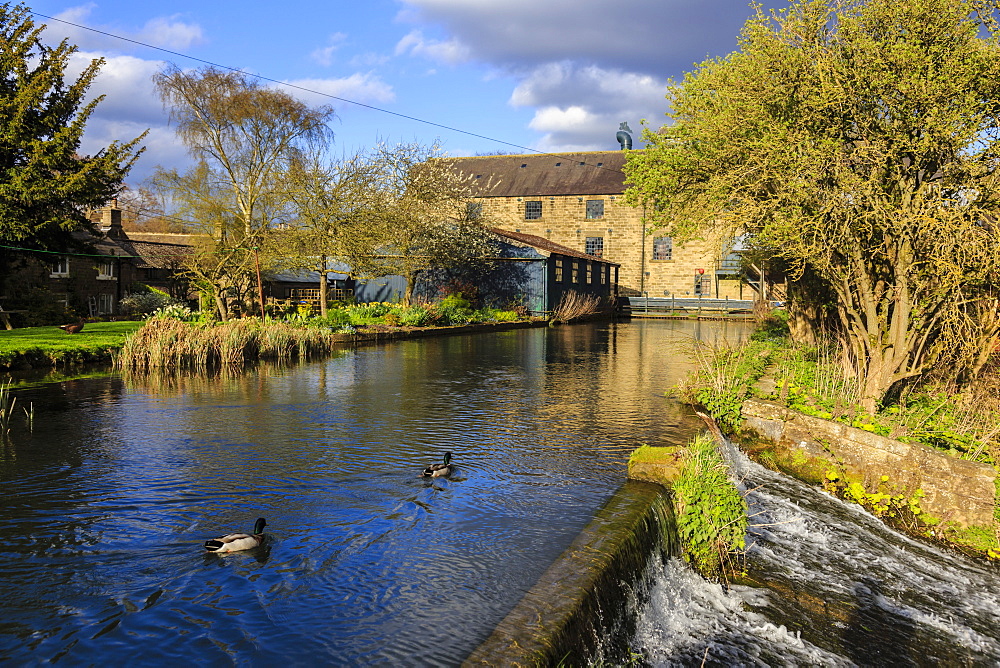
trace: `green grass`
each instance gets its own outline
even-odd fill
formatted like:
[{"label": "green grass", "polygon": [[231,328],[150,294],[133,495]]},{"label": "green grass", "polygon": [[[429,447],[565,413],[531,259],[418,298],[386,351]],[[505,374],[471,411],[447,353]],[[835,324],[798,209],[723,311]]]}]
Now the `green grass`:
[{"label": "green grass", "polygon": [[51,366],[74,363],[110,361],[114,352],[121,349],[126,336],[140,328],[144,322],[134,321],[88,323],[79,334],[68,334],[54,326],[34,327],[0,331],[0,367],[10,367],[26,365],[37,366]]}]

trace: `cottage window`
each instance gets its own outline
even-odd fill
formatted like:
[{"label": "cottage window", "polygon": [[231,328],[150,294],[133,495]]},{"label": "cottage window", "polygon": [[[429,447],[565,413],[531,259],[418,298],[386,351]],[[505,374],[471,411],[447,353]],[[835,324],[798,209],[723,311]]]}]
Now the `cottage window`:
[{"label": "cottage window", "polygon": [[653,249],[652,260],[672,260],[672,237],[659,237],[653,239]]},{"label": "cottage window", "polygon": [[579,283],[579,263],[574,261],[572,264],[572,271],[571,282],[575,284],[575,283]]},{"label": "cottage window", "polygon": [[525,220],[538,219],[542,217],[542,201],[525,201]]},{"label": "cottage window", "polygon": [[588,262],[586,265],[586,284],[593,284],[592,273],[592,263]]},{"label": "cottage window", "polygon": [[587,237],[585,243],[585,252],[590,255],[600,258],[603,257],[603,253],[604,237]]},{"label": "cottage window", "polygon": [[606,285],[608,281],[608,277],[609,269],[608,265],[604,265],[599,271],[600,277],[600,281],[601,285]]},{"label": "cottage window", "polygon": [[466,205],[466,218],[471,221],[478,220],[482,217],[483,206],[481,202],[468,202]]},{"label": "cottage window", "polygon": [[559,259],[554,260],[554,280],[559,283],[563,282],[563,261]]},{"label": "cottage window", "polygon": [[586,205],[586,219],[599,219],[604,217],[604,200],[587,200]]},{"label": "cottage window", "polygon": [[98,268],[98,279],[113,279],[115,275],[116,264],[114,260],[110,259],[101,262]]},{"label": "cottage window", "polygon": [[98,295],[98,313],[101,315],[109,315],[114,313],[114,295],[110,294],[102,293]]},{"label": "cottage window", "polygon": [[51,262],[51,274],[53,277],[62,276],[67,276],[69,273],[69,262],[67,256],[61,256]]}]

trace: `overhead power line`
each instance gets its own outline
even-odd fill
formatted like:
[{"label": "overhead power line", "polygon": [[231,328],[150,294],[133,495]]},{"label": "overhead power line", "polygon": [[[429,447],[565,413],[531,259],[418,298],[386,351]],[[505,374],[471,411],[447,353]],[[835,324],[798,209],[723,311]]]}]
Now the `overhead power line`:
[{"label": "overhead power line", "polygon": [[[524,146],[518,144],[413,116],[393,111],[341,97],[295,84],[279,80],[233,67],[153,45],[137,40],[37,12],[31,11],[30,13],[41,18],[60,23],[165,53],[226,70],[248,74],[260,80],[308,93],[343,102],[419,123],[497,143],[541,155],[558,156],[555,154]],[[587,166],[614,172],[620,171],[597,165],[588,163]]]}]

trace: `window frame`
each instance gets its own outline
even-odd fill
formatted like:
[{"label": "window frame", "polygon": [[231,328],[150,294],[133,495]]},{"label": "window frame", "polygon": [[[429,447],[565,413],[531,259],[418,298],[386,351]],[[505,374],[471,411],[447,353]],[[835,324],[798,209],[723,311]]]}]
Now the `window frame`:
[{"label": "window frame", "polygon": [[[585,237],[585,253],[594,257],[603,258],[604,242],[604,236]],[[592,252],[592,247],[596,247],[597,252]]]},{"label": "window frame", "polygon": [[[541,200],[524,201],[524,220],[537,220],[542,218],[543,204]],[[529,205],[532,205],[530,210],[529,212]]]},{"label": "window frame", "polygon": [[[651,259],[654,261],[668,261],[673,260],[672,253],[673,248],[672,237],[654,237],[652,247],[652,255]],[[658,254],[658,249],[662,249],[665,245],[666,252]]]},{"label": "window frame", "polygon": [[594,199],[590,200],[586,200],[585,214],[585,218],[589,220],[594,220],[603,219],[605,214],[605,200],[601,199]]},{"label": "window frame", "polygon": [[69,257],[64,255],[60,256],[50,263],[50,277],[56,278],[69,276]]}]

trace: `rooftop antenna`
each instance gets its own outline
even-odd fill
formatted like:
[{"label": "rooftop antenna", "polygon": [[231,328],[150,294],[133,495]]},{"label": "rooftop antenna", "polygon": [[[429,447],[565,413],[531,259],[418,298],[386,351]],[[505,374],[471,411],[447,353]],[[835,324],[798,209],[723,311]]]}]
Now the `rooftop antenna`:
[{"label": "rooftop antenna", "polygon": [[630,150],[632,147],[632,141],[631,130],[629,127],[627,122],[622,122],[616,135],[616,138],[621,146],[621,150]]}]

